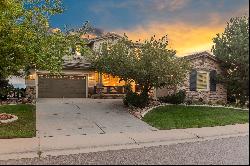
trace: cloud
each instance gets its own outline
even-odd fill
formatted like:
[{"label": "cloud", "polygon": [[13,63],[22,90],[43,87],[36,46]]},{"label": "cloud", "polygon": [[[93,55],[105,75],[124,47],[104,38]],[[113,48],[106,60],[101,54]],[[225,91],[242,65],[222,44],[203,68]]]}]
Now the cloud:
[{"label": "cloud", "polygon": [[176,21],[164,21],[155,19],[143,24],[136,25],[127,29],[117,29],[112,31],[122,34],[126,33],[126,34],[131,40],[136,41],[140,39],[142,40],[149,39],[154,35],[158,38],[168,35],[169,43],[169,47],[173,49],[177,50],[177,55],[182,56],[190,53],[202,51],[207,50],[205,51],[210,51],[213,44],[212,40],[218,33],[222,33],[226,26],[226,22],[232,17],[247,15],[249,14],[249,6],[244,6],[234,11],[226,12],[222,13],[216,12],[207,13],[206,17],[204,22],[199,20],[194,19],[194,21],[187,21],[180,19],[176,19]]},{"label": "cloud", "polygon": [[151,22],[151,23],[145,26],[139,26],[135,27],[132,29],[128,30],[124,29],[116,30],[117,33],[121,34],[126,33],[126,34],[131,40],[136,41],[139,39],[143,40],[148,39],[154,35],[157,37],[155,38],[160,38],[166,35],[168,35],[169,43],[170,48],[178,50],[177,51],[177,55],[181,56],[198,51],[211,50],[212,43],[212,39],[217,33],[221,33],[224,29],[224,25],[216,25],[212,24],[204,26],[198,26],[190,24],[179,22],[174,23],[170,24],[159,22]]},{"label": "cloud", "polygon": [[177,55],[182,55],[194,52],[206,50],[211,50],[213,36],[214,38],[217,33],[223,32],[227,21],[232,17],[240,16],[249,14],[249,0],[206,0],[208,1],[200,0],[129,0],[123,1],[113,0],[115,1],[110,0],[92,5],[92,10],[96,17],[101,20],[99,26],[103,27],[107,31],[112,31],[121,34],[126,33],[129,37],[131,39],[135,41],[139,39],[148,39],[152,36],[161,37],[167,34],[168,35],[170,47],[177,50]]},{"label": "cloud", "polygon": [[147,7],[149,7],[150,9],[150,6],[153,10],[164,11],[162,10],[175,11],[181,9],[186,6],[189,2],[189,0],[158,0],[154,1],[151,1],[151,3],[149,3]]},{"label": "cloud", "polygon": [[105,3],[97,3],[89,8],[91,11],[95,13],[106,12],[110,9],[127,9],[131,8],[135,9],[140,12],[147,12],[152,11],[156,12],[167,11],[175,11],[181,9],[187,5],[190,1],[191,0],[132,0],[120,1],[114,0],[116,1],[105,1]]}]

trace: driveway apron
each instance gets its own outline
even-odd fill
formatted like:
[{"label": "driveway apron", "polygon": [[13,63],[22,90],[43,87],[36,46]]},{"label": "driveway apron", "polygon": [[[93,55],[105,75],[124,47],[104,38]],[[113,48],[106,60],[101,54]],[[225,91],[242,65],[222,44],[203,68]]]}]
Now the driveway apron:
[{"label": "driveway apron", "polygon": [[153,131],[157,129],[152,127],[128,113],[122,104],[122,100],[118,99],[38,99],[36,106],[37,106],[37,126],[38,136],[43,137],[67,136],[80,135],[98,134],[123,133],[133,133]]}]

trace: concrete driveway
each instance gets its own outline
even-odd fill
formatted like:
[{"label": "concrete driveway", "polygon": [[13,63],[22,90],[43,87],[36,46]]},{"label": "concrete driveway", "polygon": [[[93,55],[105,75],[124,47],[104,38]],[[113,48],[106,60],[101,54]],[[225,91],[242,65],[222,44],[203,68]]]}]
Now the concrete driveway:
[{"label": "concrete driveway", "polygon": [[156,129],[152,127],[140,120],[129,114],[123,106],[122,100],[118,99],[38,99],[36,106],[37,106],[37,130],[40,137],[70,136],[77,135],[101,134],[118,133],[136,133],[140,132],[155,131]]}]

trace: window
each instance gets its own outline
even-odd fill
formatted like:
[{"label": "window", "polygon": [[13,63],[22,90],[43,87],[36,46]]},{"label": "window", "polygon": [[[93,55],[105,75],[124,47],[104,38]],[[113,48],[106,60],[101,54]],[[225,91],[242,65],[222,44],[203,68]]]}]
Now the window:
[{"label": "window", "polygon": [[[120,78],[116,76],[115,77],[111,75],[107,74],[102,74],[102,82],[104,86],[123,86],[125,85],[125,81],[120,81]],[[96,80],[96,82],[99,82],[99,74],[96,72],[95,76]]]},{"label": "window", "polygon": [[198,71],[197,74],[197,90],[200,91],[204,91],[209,90],[209,73],[205,71]]}]

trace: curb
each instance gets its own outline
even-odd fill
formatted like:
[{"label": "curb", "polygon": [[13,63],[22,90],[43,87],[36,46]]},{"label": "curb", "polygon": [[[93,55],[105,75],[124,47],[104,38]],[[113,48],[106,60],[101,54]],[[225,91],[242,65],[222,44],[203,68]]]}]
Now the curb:
[{"label": "curb", "polygon": [[66,149],[62,149],[46,150],[39,154],[39,151],[29,151],[18,153],[8,153],[0,155],[0,161],[12,160],[16,160],[26,158],[38,158],[39,156],[43,158],[46,157],[53,156],[66,155],[70,155],[84,153],[89,153],[106,151],[115,150],[132,149],[149,147],[162,146],[180,144],[187,143],[209,141],[219,139],[231,138],[236,137],[242,137],[247,136],[249,135],[248,131],[243,133],[231,134],[216,136],[201,137],[193,138],[182,139],[172,140],[149,141],[147,142],[137,142],[129,144],[116,144],[110,145],[86,147],[82,148]]},{"label": "curb", "polygon": [[98,147],[90,147],[75,149],[64,149],[58,150],[44,151],[41,157],[57,156],[62,155],[70,155],[84,153],[90,153],[108,151],[118,150],[131,149],[144,148],[149,147],[164,146],[169,145],[173,145],[187,143],[208,141],[220,139],[230,138],[247,136],[249,134],[247,133],[243,133],[241,134],[225,135],[221,136],[209,137],[201,138],[187,139],[171,140],[165,141],[165,140],[154,142],[155,141],[147,142],[143,142],[130,144],[110,145]]}]

